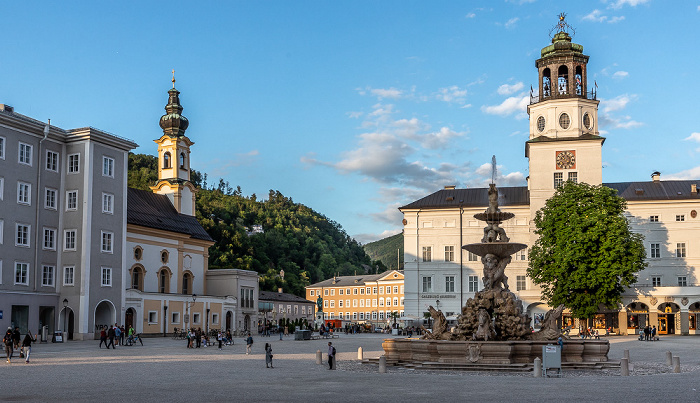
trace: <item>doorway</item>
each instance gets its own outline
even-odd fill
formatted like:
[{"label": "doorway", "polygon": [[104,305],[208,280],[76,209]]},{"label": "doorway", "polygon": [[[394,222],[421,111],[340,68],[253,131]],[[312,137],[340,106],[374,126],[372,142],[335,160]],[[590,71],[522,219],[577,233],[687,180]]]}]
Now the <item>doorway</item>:
[{"label": "doorway", "polygon": [[128,332],[129,327],[134,327],[135,322],[134,321],[135,313],[133,308],[130,308],[126,310],[125,315],[125,328]]},{"label": "doorway", "polygon": [[663,335],[668,334],[675,334],[675,314],[664,314],[659,316],[659,320],[658,333]]},{"label": "doorway", "polygon": [[232,312],[227,310],[225,322],[226,330],[231,330],[232,322]]}]

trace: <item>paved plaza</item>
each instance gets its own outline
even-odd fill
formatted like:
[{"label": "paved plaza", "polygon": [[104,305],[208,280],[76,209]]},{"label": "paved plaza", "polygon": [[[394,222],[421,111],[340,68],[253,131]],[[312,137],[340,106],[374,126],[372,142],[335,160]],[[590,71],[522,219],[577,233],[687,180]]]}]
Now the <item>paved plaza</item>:
[{"label": "paved plaza", "polygon": [[[531,374],[414,371],[390,367],[387,374],[378,374],[376,366],[357,364],[357,349],[362,346],[366,358],[380,357],[383,334],[342,335],[332,340],[338,351],[338,370],[332,371],[315,363],[316,350],[327,351],[327,340],[295,341],[291,336],[282,341],[277,337],[256,337],[252,355],[245,355],[245,344],[243,338],[236,338],[234,347],[186,349],[184,340],[160,337],[144,339],[144,346],[121,346],[114,350],[98,349],[98,341],[79,341],[62,344],[36,344],[32,352],[32,362],[26,365],[16,354],[12,364],[0,364],[0,401],[56,401],[203,402],[208,401],[263,402],[303,401],[322,402],[369,401],[393,402],[400,401],[423,402],[444,400],[504,402],[511,401],[555,401],[578,400],[641,402],[671,401],[700,402],[700,337],[668,336],[656,342],[641,342],[632,337],[611,337],[610,360],[619,360],[629,348],[634,376],[621,377],[618,370],[601,373],[566,372],[562,379],[533,378]],[[682,374],[674,374],[664,363],[667,349],[681,357]],[[266,369],[263,348],[266,342],[272,343],[275,369]]]}]

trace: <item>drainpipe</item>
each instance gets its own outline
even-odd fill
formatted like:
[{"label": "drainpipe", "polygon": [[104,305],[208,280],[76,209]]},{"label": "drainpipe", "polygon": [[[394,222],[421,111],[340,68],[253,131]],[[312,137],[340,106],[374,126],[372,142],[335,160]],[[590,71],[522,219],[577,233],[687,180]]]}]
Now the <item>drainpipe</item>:
[{"label": "drainpipe", "polygon": [[463,237],[463,200],[460,200],[460,206],[459,204],[460,214],[459,220],[460,224],[460,235],[459,240],[460,240],[459,244],[460,256],[460,309],[459,314],[461,314],[461,309],[463,306],[463,251],[462,247]]},{"label": "drainpipe", "polygon": [[[35,207],[35,239],[34,246],[35,250],[34,263],[34,280],[33,291],[37,292],[38,284],[38,278],[40,273],[38,266],[39,244],[39,234],[40,230],[39,225],[40,203],[41,175],[41,146],[48,136],[50,128],[50,118],[43,131],[44,137],[39,141],[37,158],[36,162],[37,166],[37,187],[35,190],[36,197],[35,198],[36,202]],[[54,287],[56,287],[56,280],[58,268],[54,268]],[[57,248],[58,236],[57,232],[54,242]],[[57,195],[58,200],[59,195]]]},{"label": "drainpipe", "polygon": [[419,253],[420,255],[419,232],[419,214],[421,210],[420,208],[416,213],[416,256],[417,278],[417,306],[420,313],[420,296],[422,280],[420,276],[420,260]]}]

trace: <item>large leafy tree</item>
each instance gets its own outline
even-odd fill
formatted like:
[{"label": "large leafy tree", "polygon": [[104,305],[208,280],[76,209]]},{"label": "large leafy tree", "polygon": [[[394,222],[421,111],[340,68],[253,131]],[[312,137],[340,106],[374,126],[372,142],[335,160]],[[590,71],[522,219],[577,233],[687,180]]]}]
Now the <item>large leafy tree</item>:
[{"label": "large leafy tree", "polygon": [[636,274],[646,266],[643,238],[640,234],[632,233],[628,222],[623,215],[627,202],[617,195],[615,190],[602,186],[594,186],[583,183],[565,182],[536,214],[535,221],[536,228],[535,232],[539,237],[530,251],[530,264],[528,274],[542,289],[542,297],[551,306],[565,305],[575,317],[588,319],[595,315],[601,305],[615,310],[621,301],[621,292],[636,281]]}]

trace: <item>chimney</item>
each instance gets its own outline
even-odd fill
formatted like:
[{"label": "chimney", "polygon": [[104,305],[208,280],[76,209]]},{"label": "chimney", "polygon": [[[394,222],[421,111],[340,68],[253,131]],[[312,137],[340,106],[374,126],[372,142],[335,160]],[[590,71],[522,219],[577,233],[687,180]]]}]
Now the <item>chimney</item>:
[{"label": "chimney", "polygon": [[443,189],[448,190],[454,190],[456,187],[456,185],[447,185],[443,187],[445,188]]},{"label": "chimney", "polygon": [[697,184],[691,184],[691,193],[693,194],[697,194]]},{"label": "chimney", "polygon": [[14,109],[12,106],[5,104],[0,104],[0,110],[10,113],[13,113]]},{"label": "chimney", "polygon": [[656,171],[652,173],[651,177],[653,181],[655,183],[660,181],[660,177],[661,173],[657,171]]},{"label": "chimney", "polygon": [[283,291],[282,287],[279,287],[278,289],[278,293],[281,293],[279,294],[283,293]]}]

